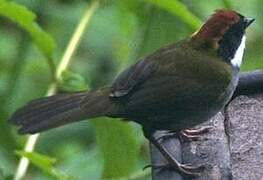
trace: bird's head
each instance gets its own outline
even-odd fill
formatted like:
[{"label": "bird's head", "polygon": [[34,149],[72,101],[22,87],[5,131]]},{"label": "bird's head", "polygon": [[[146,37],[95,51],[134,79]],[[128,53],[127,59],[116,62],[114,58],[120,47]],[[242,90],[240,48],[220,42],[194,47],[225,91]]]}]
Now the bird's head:
[{"label": "bird's head", "polygon": [[202,48],[215,50],[220,57],[225,61],[232,64],[234,66],[239,68],[241,64],[244,50],[245,48],[245,40],[246,42],[245,31],[246,29],[255,19],[245,17],[242,15],[232,10],[217,10],[205,23],[192,37],[191,39],[200,43],[198,43]]}]

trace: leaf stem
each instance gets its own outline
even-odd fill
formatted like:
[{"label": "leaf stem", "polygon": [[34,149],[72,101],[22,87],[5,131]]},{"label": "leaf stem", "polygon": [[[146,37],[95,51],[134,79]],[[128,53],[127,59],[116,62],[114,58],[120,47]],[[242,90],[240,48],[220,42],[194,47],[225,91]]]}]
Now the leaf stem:
[{"label": "leaf stem", "polygon": [[225,8],[230,9],[232,8],[232,2],[229,0],[222,0],[223,4],[224,4]]},{"label": "leaf stem", "polygon": [[92,16],[98,7],[99,3],[99,0],[96,0],[92,2],[91,6],[88,7],[80,21],[68,45],[60,63],[57,69],[56,74],[56,78],[60,78],[61,75],[64,70],[66,69],[70,62],[71,58],[75,51],[79,43],[85,29],[89,23]]},{"label": "leaf stem", "polygon": [[[84,14],[80,20],[65,51],[57,68],[56,71],[55,75],[56,79],[50,86],[47,91],[46,96],[49,96],[55,94],[57,89],[57,83],[58,81],[61,77],[63,71],[67,69],[71,61],[71,58],[76,50],[84,33],[85,28],[89,25],[91,17],[99,6],[99,0],[95,0],[86,9]],[[14,180],[22,180],[25,175],[28,168],[29,162],[29,161],[26,157],[22,157],[18,165],[15,176],[14,175]],[[33,152],[37,141],[40,134],[35,134],[29,136],[25,145],[24,150],[24,151],[29,152]]]}]

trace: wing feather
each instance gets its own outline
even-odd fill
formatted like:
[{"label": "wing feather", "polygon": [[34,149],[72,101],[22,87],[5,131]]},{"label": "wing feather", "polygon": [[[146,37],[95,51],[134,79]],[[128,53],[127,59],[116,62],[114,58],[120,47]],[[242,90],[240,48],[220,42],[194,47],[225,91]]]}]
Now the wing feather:
[{"label": "wing feather", "polygon": [[120,97],[124,96],[128,94],[138,85],[142,83],[147,79],[149,78],[151,74],[155,71],[156,67],[152,60],[147,58],[137,62],[137,63],[123,71],[116,79],[113,84],[111,92],[110,97]]}]

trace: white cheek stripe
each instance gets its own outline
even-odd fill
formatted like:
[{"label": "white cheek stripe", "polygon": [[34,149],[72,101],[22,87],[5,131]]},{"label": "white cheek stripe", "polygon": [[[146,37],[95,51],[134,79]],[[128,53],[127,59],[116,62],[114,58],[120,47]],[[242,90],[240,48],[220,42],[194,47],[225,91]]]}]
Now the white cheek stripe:
[{"label": "white cheek stripe", "polygon": [[240,67],[242,63],[242,60],[245,48],[246,37],[245,34],[242,38],[240,45],[236,51],[236,52],[233,59],[231,59],[231,64],[235,67],[241,68]]}]

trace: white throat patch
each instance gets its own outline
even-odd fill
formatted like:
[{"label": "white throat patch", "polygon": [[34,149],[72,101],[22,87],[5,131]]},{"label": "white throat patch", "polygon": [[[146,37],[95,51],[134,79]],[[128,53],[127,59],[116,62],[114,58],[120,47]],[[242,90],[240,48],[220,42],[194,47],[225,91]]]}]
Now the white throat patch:
[{"label": "white throat patch", "polygon": [[231,59],[231,64],[235,67],[241,68],[240,67],[242,63],[242,60],[245,48],[246,37],[245,34],[242,38],[241,42],[237,50],[236,51],[236,52],[233,59]]}]

